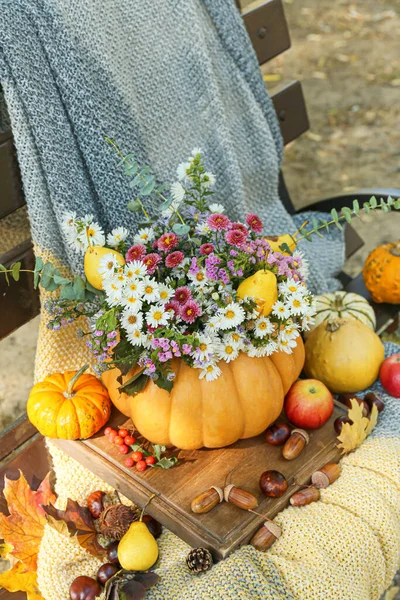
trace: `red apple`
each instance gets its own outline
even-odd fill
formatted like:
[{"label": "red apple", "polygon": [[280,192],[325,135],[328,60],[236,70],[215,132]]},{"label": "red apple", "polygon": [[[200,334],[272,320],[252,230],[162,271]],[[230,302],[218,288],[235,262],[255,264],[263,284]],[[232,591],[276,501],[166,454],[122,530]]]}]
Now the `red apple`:
[{"label": "red apple", "polygon": [[293,384],[286,396],[284,407],[287,417],[291,423],[298,427],[308,429],[316,429],[322,426],[331,416],[334,409],[333,396],[326,386],[318,380],[314,379],[307,379],[305,380],[299,380]]},{"label": "red apple", "polygon": [[386,391],[393,397],[400,398],[400,352],[389,357],[385,360],[381,366],[379,375],[382,384]]}]

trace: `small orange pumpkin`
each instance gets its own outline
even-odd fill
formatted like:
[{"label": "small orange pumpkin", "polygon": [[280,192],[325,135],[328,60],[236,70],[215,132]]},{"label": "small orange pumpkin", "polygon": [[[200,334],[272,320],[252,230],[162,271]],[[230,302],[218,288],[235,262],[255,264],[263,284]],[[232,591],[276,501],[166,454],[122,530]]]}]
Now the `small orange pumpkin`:
[{"label": "small orange pumpkin", "polygon": [[30,393],[27,405],[28,418],[43,436],[54,438],[73,440],[91,437],[108,421],[111,411],[111,403],[108,392],[99,379],[89,374],[83,374],[89,365],[85,365],[78,371],[71,371],[49,375],[41,382],[34,385]]},{"label": "small orange pumpkin", "polygon": [[372,299],[378,303],[400,304],[400,241],[396,243],[388,243],[377,247],[370,253],[365,263],[363,271],[363,277],[366,287],[371,294]]},{"label": "small orange pumpkin", "polygon": [[[120,384],[117,379],[120,374],[118,368],[103,372],[102,379],[108,390],[112,401],[123,414],[132,418],[135,426],[142,435],[153,443],[171,445],[184,449],[197,449],[202,447],[217,448],[229,445],[241,439],[258,435],[277,419],[283,408],[284,396],[301,372],[304,362],[304,344],[299,336],[292,354],[277,352],[266,358],[252,358],[241,352],[238,358],[229,363],[221,361],[219,365],[223,375],[213,381],[199,380],[199,370],[190,367],[180,359],[173,359],[172,368],[176,375],[173,390],[169,393],[150,380],[141,392],[133,397],[119,391]],[[133,369],[122,380],[124,384],[138,369]]]}]

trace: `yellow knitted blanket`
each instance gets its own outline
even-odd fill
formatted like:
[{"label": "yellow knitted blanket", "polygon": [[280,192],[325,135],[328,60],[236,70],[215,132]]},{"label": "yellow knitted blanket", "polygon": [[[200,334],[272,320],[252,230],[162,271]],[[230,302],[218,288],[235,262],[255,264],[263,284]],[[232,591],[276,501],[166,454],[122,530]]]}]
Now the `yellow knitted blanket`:
[{"label": "yellow knitted blanket", "polygon": [[[342,459],[342,476],[321,494],[321,501],[302,508],[288,507],[275,518],[283,532],[281,538],[264,554],[249,546],[243,547],[202,575],[192,576],[186,567],[185,558],[190,546],[166,530],[159,540],[160,556],[156,570],[160,577],[159,584],[147,592],[146,598],[153,600],[245,600],[377,600],[390,583],[396,570],[400,567],[400,401],[386,396],[381,388],[386,405],[375,430],[360,448]],[[39,553],[38,570],[38,583],[45,600],[69,600],[69,584],[79,575],[94,576],[101,562],[84,551],[72,538],[63,537],[47,525]],[[38,380],[52,371],[78,368],[90,358],[85,347],[76,341],[74,325],[57,332],[50,332],[42,325],[36,373]],[[57,478],[56,487],[59,506],[63,505],[68,497],[83,503],[90,492],[96,489],[110,490],[109,486],[48,442]],[[389,343],[386,349],[387,355],[399,351],[399,347]]]}]

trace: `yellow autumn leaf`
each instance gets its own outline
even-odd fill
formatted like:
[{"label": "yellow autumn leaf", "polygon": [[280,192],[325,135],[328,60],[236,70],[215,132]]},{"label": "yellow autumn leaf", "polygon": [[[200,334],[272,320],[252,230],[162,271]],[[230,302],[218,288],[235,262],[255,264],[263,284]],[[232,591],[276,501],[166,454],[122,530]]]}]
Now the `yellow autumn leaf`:
[{"label": "yellow autumn leaf", "polygon": [[0,558],[6,559],[8,558],[8,554],[13,550],[13,546],[12,545],[5,542],[1,543],[0,544]]},{"label": "yellow autumn leaf", "polygon": [[0,574],[0,586],[11,592],[24,591],[27,595],[27,600],[44,600],[37,585],[36,572],[28,571],[25,566],[21,561],[18,561],[12,568]]},{"label": "yellow autumn leaf", "polygon": [[351,408],[348,412],[348,416],[351,420],[353,424],[345,423],[338,438],[341,443],[337,446],[345,453],[349,452],[360,446],[375,426],[377,421],[378,411],[374,405],[372,409],[370,419],[364,417],[362,413],[363,407],[355,399],[351,399]]}]

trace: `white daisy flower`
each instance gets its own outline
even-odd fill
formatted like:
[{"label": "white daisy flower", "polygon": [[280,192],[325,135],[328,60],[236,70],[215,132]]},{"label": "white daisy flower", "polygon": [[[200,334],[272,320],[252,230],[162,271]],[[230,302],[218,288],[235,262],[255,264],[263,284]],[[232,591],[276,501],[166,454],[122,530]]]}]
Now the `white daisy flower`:
[{"label": "white daisy flower", "polygon": [[141,308],[143,303],[140,296],[137,292],[126,290],[123,294],[121,300],[121,305],[128,308],[133,312],[139,312]]},{"label": "white daisy flower", "polygon": [[139,229],[138,233],[134,236],[134,244],[145,244],[154,240],[155,236],[155,234],[152,228],[141,228],[143,229]]},{"label": "white daisy flower", "polygon": [[171,185],[170,192],[173,199],[173,200],[179,204],[184,200],[185,194],[186,193],[184,188],[180,182],[176,182]]},{"label": "white daisy flower", "polygon": [[258,318],[255,325],[254,334],[257,338],[263,338],[272,333],[273,333],[274,329],[274,325],[267,317],[263,316],[259,318]]},{"label": "white daisy flower", "polygon": [[196,232],[201,235],[205,235],[209,233],[210,232],[210,228],[206,222],[202,222],[204,223],[198,223],[200,224],[196,225]]},{"label": "white daisy flower", "polygon": [[111,306],[115,306],[120,304],[122,300],[123,291],[123,285],[115,279],[109,279],[103,282],[103,288],[106,294],[108,304]]},{"label": "white daisy flower", "polygon": [[306,315],[305,315],[302,320],[301,323],[301,328],[303,331],[307,331],[310,330],[311,326],[314,324],[315,320],[313,317]]},{"label": "white daisy flower", "polygon": [[167,325],[169,320],[171,317],[171,313],[165,311],[163,306],[159,305],[155,305],[157,306],[152,306],[146,314],[146,322],[149,326],[156,327],[163,326]]},{"label": "white daisy flower", "polygon": [[124,268],[124,273],[127,281],[136,280],[136,278],[140,278],[145,277],[147,273],[147,269],[145,265],[140,261],[134,261],[126,264]]},{"label": "white daisy flower", "polygon": [[118,269],[120,266],[115,255],[111,253],[106,254],[101,258],[99,262],[99,266],[98,270],[102,277],[105,278],[110,277],[114,277],[116,269]]},{"label": "white daisy flower", "polygon": [[79,235],[79,239],[85,246],[87,249],[90,239],[90,246],[101,246],[101,247],[105,245],[105,237],[104,233],[102,229],[98,223],[92,221],[92,222],[86,224],[83,230]]},{"label": "white daisy flower", "polygon": [[114,248],[118,246],[121,242],[125,241],[129,234],[129,231],[124,227],[117,227],[119,228],[114,228],[107,236],[107,245],[108,245]]},{"label": "white daisy flower", "polygon": [[150,277],[143,278],[144,287],[142,292],[143,300],[150,302],[157,302],[160,298],[159,289],[158,285],[156,281]]},{"label": "white daisy flower", "polygon": [[281,301],[276,301],[272,308],[272,313],[276,316],[283,320],[289,318],[290,314],[290,308],[285,304]]},{"label": "white daisy flower", "polygon": [[216,213],[221,214],[225,211],[225,207],[221,204],[217,203],[213,203],[209,205],[209,209],[212,213]]},{"label": "white daisy flower", "polygon": [[279,293],[284,295],[291,294],[306,294],[308,291],[304,283],[299,281],[295,281],[293,278],[289,278],[288,280],[278,285]]},{"label": "white daisy flower", "polygon": [[72,231],[75,235],[78,226],[78,222],[76,213],[75,212],[71,212],[67,211],[69,212],[64,213],[63,218],[61,223],[61,227],[63,231],[66,235],[69,235]]},{"label": "white daisy flower", "polygon": [[208,360],[214,354],[216,350],[216,346],[211,337],[203,334],[198,336],[199,343],[194,351],[191,355],[195,360],[202,360],[200,361]]},{"label": "white daisy flower", "polygon": [[217,314],[221,318],[220,325],[220,329],[228,329],[236,327],[245,320],[245,312],[243,308],[239,304],[235,302],[230,302],[227,306],[223,308],[219,308]]},{"label": "white daisy flower", "polygon": [[236,344],[231,343],[227,341],[222,341],[220,345],[218,346],[217,353],[220,360],[223,360],[228,363],[233,360],[237,358],[239,354],[239,350]]},{"label": "white daisy flower", "polygon": [[177,174],[179,181],[184,180],[187,176],[187,172],[191,167],[191,163],[189,162],[185,163],[182,163],[178,165],[177,170]]},{"label": "white daisy flower", "polygon": [[200,379],[206,378],[206,381],[212,381],[218,378],[221,374],[222,373],[220,368],[214,363],[209,363],[203,367],[199,376]]},{"label": "white daisy flower", "polygon": [[308,306],[307,302],[301,294],[292,294],[287,300],[286,304],[290,309],[291,314],[296,315],[300,315],[307,310]]},{"label": "white daisy flower", "polygon": [[144,345],[144,343],[146,339],[146,335],[141,332],[139,328],[138,328],[130,330],[127,334],[127,338],[130,343],[134,346],[139,346]]},{"label": "white daisy flower", "polygon": [[143,294],[144,290],[144,283],[143,281],[138,279],[139,278],[133,279],[135,278],[128,280],[127,281],[125,287],[125,293],[129,293],[132,292],[137,294],[140,296]]},{"label": "white daisy flower", "polygon": [[255,357],[260,358],[272,355],[278,348],[278,344],[274,341],[270,341],[265,346],[256,347],[251,344],[245,347],[245,351],[249,357]]},{"label": "white daisy flower", "polygon": [[278,338],[278,350],[290,354],[292,353],[292,348],[296,347],[296,341],[292,339],[293,340],[289,340],[283,339],[282,339],[281,335],[279,340]]},{"label": "white daisy flower", "polygon": [[287,340],[293,340],[297,338],[300,335],[298,331],[298,325],[294,323],[288,325],[282,330],[280,332],[280,339]]},{"label": "white daisy flower", "polygon": [[67,242],[69,246],[73,248],[76,252],[80,253],[84,253],[87,249],[87,238],[86,240],[82,240],[79,234],[75,231],[71,229],[69,232],[65,231],[66,237]]},{"label": "white daisy flower", "polygon": [[191,155],[192,159],[193,158],[197,156],[199,153],[201,156],[202,152],[202,149],[198,147],[196,147],[192,150]]},{"label": "white daisy flower", "polygon": [[123,311],[121,318],[121,323],[123,327],[127,333],[133,332],[137,329],[141,330],[143,323],[143,318],[141,313],[134,312],[128,308]]},{"label": "white daisy flower", "polygon": [[190,279],[195,286],[203,286],[209,282],[209,279],[206,274],[206,270],[204,269],[198,269],[200,270],[196,273],[190,273],[190,271],[187,275],[188,279]]},{"label": "white daisy flower", "polygon": [[205,172],[203,175],[202,179],[202,183],[203,187],[208,188],[214,186],[216,181],[216,178],[214,174],[210,172]]},{"label": "white daisy flower", "polygon": [[172,297],[174,294],[174,289],[167,285],[160,283],[162,284],[158,284],[159,294],[159,296],[161,303],[165,303],[169,301]]},{"label": "white daisy flower", "polygon": [[237,332],[230,332],[224,336],[224,341],[226,341],[234,345],[239,349],[242,349],[243,345],[244,336],[241,333]]}]

